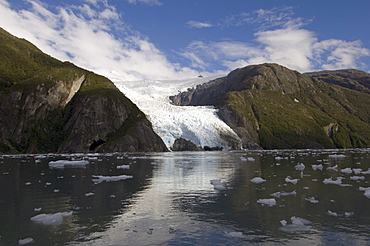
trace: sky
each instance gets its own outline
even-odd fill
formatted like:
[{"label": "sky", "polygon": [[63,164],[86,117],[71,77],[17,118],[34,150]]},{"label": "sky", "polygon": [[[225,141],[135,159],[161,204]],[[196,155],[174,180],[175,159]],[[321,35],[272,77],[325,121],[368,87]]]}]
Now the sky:
[{"label": "sky", "polygon": [[0,0],[0,27],[18,37],[27,39],[47,54],[64,61],[70,61],[81,67],[114,79],[127,81],[181,79],[203,75],[227,73],[239,67],[268,62],[273,62],[301,72],[354,68],[370,72],[370,34],[368,26],[370,22],[370,0],[309,0],[261,0],[257,1],[235,0],[44,0]]}]

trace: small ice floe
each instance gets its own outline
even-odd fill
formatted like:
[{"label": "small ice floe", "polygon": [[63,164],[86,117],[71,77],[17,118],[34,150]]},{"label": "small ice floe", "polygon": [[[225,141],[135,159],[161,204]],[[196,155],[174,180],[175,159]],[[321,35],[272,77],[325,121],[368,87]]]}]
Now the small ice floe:
[{"label": "small ice floe", "polygon": [[271,207],[276,205],[276,200],[273,198],[269,199],[259,199],[258,198],[257,203],[259,203],[263,205],[267,205]]},{"label": "small ice floe", "polygon": [[289,176],[285,178],[285,182],[295,184],[293,185],[297,184],[298,180],[299,179],[293,179]]},{"label": "small ice floe", "polygon": [[370,169],[369,167],[367,171],[362,171],[361,173],[365,175],[366,175],[370,174]]},{"label": "small ice floe", "polygon": [[303,171],[305,169],[305,165],[302,163],[300,163],[295,166],[295,170],[299,171]]},{"label": "small ice floe", "polygon": [[27,186],[31,185],[31,182],[26,182],[25,185]]},{"label": "small ice floe", "polygon": [[283,225],[279,229],[284,232],[293,233],[306,232],[310,232],[310,231],[312,227],[310,225],[313,223],[303,218],[293,216],[292,218],[291,216],[291,224],[288,224],[286,220],[283,220],[279,222]]},{"label": "small ice floe", "polygon": [[295,190],[291,192],[276,192],[271,194],[270,196],[277,198],[283,197],[291,195],[296,196],[297,194]]},{"label": "small ice floe", "polygon": [[92,192],[88,193],[85,194],[86,197],[93,196],[95,194]]},{"label": "small ice floe", "polygon": [[332,167],[328,167],[327,170],[331,170],[338,171],[338,165],[336,165]]},{"label": "small ice floe", "polygon": [[352,169],[354,174],[356,175],[361,174],[362,170],[361,168],[354,168]]},{"label": "small ice floe", "polygon": [[344,168],[346,169],[342,169],[341,172],[345,174],[351,174],[353,172],[351,168]]},{"label": "small ice floe", "polygon": [[129,175],[110,176],[104,176],[98,175],[100,176],[92,176],[92,182],[93,180],[94,184],[98,184],[105,181],[105,182],[109,182],[125,180],[128,179],[133,178],[133,176]]},{"label": "small ice floe", "polygon": [[313,170],[322,170],[323,169],[323,165],[321,164],[317,164],[319,165],[311,165]]},{"label": "small ice floe", "polygon": [[85,168],[89,163],[89,161],[85,160],[59,160],[55,161],[50,161],[49,164],[49,168],[54,169],[74,168]]},{"label": "small ice floe", "polygon": [[213,185],[215,190],[225,190],[226,188],[222,183],[220,180],[210,180],[210,183]]},{"label": "small ice floe", "polygon": [[130,165],[120,165],[115,168],[119,169],[130,169]]},{"label": "small ice floe", "polygon": [[242,156],[240,158],[241,161],[247,161],[247,158]]},{"label": "small ice floe", "polygon": [[328,158],[338,159],[347,157],[345,156],[347,155],[340,154],[333,154],[328,156],[330,157]]},{"label": "small ice floe", "polygon": [[340,185],[342,184],[342,180],[338,178],[336,179],[338,180],[334,180],[331,178],[325,178],[323,182],[325,184],[333,184]]},{"label": "small ice floe", "polygon": [[76,231],[83,230],[89,228],[86,226],[78,226],[80,227],[75,227],[74,230]]},{"label": "small ice floe", "polygon": [[337,217],[338,216],[337,212],[335,212],[328,210],[327,214],[330,216]]},{"label": "small ice floe", "polygon": [[39,212],[43,209],[40,207],[38,208],[34,208],[35,213],[36,212]]},{"label": "small ice floe", "polygon": [[58,212],[60,213],[50,214],[40,214],[33,217],[30,220],[34,222],[39,224],[56,226],[60,225],[63,221],[64,216],[65,217],[72,216],[72,212]]},{"label": "small ice floe", "polygon": [[356,181],[361,180],[365,180],[365,177],[363,176],[351,176],[350,179]]},{"label": "small ice floe", "polygon": [[320,201],[317,200],[313,197],[307,197],[309,198],[305,198],[305,200],[310,202],[314,204],[318,203]]},{"label": "small ice floe", "polygon": [[263,179],[260,177],[255,177],[249,181],[253,182],[251,183],[259,184],[267,181]]},{"label": "small ice floe", "polygon": [[245,234],[244,236],[242,232],[232,231],[234,232],[228,232],[227,235],[234,238],[238,238],[242,239],[246,238]]},{"label": "small ice floe", "polygon": [[345,217],[350,217],[354,215],[354,212],[346,212],[344,213]]},{"label": "small ice floe", "polygon": [[32,243],[34,243],[34,239],[29,237],[29,238],[20,239],[18,242],[18,245],[24,245]]},{"label": "small ice floe", "polygon": [[360,192],[361,191],[364,191],[364,195],[368,198],[370,199],[370,187],[365,188],[363,187],[359,187]]},{"label": "small ice floe", "polygon": [[54,189],[54,193],[58,193],[59,191],[59,189]]}]

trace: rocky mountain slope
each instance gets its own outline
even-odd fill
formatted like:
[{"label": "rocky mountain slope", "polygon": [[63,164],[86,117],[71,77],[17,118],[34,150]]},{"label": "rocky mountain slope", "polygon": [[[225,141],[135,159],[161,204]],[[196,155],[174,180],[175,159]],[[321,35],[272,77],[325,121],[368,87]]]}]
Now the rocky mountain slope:
[{"label": "rocky mountain slope", "polygon": [[168,151],[163,142],[153,130],[151,124],[143,113],[106,78],[77,67],[71,63],[59,61],[43,53],[33,45],[25,40],[18,39],[0,28],[0,153],[41,153],[56,152],[63,153],[97,151],[101,152],[128,151]]},{"label": "rocky mountain slope", "polygon": [[356,70],[327,71],[305,74],[297,72],[276,64],[262,64],[249,66],[234,70],[225,77],[214,80],[181,93],[170,98],[175,105],[214,105],[219,109],[218,114],[239,136],[243,142],[243,147],[248,149],[315,148],[355,148],[370,147],[370,113],[369,74]]}]

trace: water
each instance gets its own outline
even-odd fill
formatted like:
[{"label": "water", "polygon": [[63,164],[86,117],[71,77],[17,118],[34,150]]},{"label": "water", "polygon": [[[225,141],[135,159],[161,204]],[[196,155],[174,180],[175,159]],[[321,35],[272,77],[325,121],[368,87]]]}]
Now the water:
[{"label": "water", "polygon": [[[370,200],[361,189],[370,187],[370,153],[369,149],[362,150],[292,151],[214,152],[184,152],[133,154],[118,153],[99,155],[25,155],[0,157],[0,245],[16,245],[33,241],[33,245],[370,245]],[[65,166],[49,166],[56,160],[73,160]],[[276,205],[263,204],[261,199],[275,199]],[[265,182],[256,184],[249,180],[260,176]],[[298,219],[290,220],[293,216],[309,220],[309,224]],[[37,222],[36,215],[47,214]]]}]

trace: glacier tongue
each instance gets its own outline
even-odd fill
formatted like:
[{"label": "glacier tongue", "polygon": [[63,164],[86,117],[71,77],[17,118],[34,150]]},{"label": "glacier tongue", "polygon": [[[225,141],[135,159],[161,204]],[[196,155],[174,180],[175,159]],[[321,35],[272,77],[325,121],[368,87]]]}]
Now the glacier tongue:
[{"label": "glacier tongue", "polygon": [[118,89],[122,92],[131,100],[147,115],[153,126],[154,131],[160,136],[168,148],[172,146],[175,140],[179,138],[183,138],[191,141],[199,146],[221,147],[229,149],[236,144],[241,149],[241,140],[231,128],[218,117],[217,113],[217,109],[211,106],[176,106],[171,104],[169,97],[196,85],[204,83],[221,76],[211,77],[185,80],[163,81],[121,81],[116,79],[112,79]]}]

